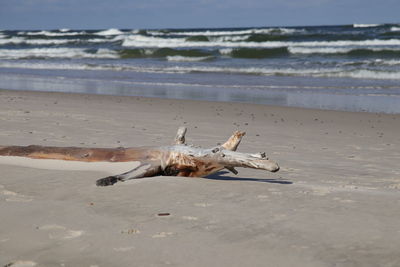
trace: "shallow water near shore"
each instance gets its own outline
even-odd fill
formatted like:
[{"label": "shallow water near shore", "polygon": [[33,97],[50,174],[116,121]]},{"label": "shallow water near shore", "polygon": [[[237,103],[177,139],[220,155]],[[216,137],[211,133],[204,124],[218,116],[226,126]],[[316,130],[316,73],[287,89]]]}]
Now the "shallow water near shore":
[{"label": "shallow water near shore", "polygon": [[0,31],[0,89],[31,90],[156,97],[254,103],[324,109],[386,113],[400,113],[400,24],[354,24],[350,25],[294,27],[266,27],[211,29],[131,29],[79,30],[66,29],[52,30]]},{"label": "shallow water near shore", "polygon": [[217,74],[213,73],[201,74],[188,74],[184,76],[180,74],[150,73],[131,72],[117,74],[111,71],[101,71],[29,70],[24,70],[24,73],[16,73],[12,70],[4,70],[0,75],[0,88],[15,90],[44,91],[94,94],[153,97],[230,102],[238,102],[284,106],[351,111],[358,111],[400,114],[400,92],[395,85],[391,86],[381,86],[377,81],[363,81],[356,84],[351,80],[338,78],[326,79],[298,77],[271,77],[240,75]]}]

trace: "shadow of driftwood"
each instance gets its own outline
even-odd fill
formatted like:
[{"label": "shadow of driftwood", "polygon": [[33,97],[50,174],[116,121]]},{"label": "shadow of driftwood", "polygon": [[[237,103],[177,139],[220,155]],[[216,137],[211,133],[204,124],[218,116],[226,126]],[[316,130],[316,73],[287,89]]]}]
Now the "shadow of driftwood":
[{"label": "shadow of driftwood", "polygon": [[262,182],[268,183],[285,184],[293,184],[293,182],[285,180],[277,179],[267,179],[251,178],[237,177],[225,176],[221,176],[229,172],[222,171],[208,176],[203,178],[208,179],[214,180],[229,181],[243,181]]}]

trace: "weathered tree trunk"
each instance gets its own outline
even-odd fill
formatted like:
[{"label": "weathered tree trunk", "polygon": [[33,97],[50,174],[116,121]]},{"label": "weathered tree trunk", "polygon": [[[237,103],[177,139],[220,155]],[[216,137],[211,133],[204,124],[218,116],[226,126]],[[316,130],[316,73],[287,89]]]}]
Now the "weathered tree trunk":
[{"label": "weathered tree trunk", "polygon": [[208,149],[204,149],[186,145],[185,141],[186,127],[180,127],[174,141],[174,145],[159,147],[125,148],[114,148],[116,149],[105,148],[58,147],[30,146],[16,146],[0,147],[0,156],[7,157],[24,157],[32,159],[51,159],[67,161],[94,162],[107,162],[111,163],[118,162],[140,162],[138,166],[127,172],[111,176],[97,180],[96,185],[103,186],[111,185],[119,181],[124,181],[132,179],[164,175],[172,176],[203,177],[225,169],[237,174],[235,167],[241,167],[259,169],[274,172],[279,171],[279,166],[265,156],[265,153],[251,154],[235,152],[245,133],[236,131],[223,145]]}]

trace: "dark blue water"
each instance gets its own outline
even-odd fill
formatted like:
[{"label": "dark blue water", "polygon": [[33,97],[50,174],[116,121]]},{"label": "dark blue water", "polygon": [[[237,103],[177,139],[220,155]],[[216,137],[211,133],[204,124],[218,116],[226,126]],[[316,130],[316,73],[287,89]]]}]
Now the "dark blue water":
[{"label": "dark blue water", "polygon": [[185,99],[185,98],[223,101],[236,101],[266,104],[360,111],[400,113],[400,25],[394,24],[377,25],[351,25],[308,27],[277,27],[230,29],[172,29],[150,30],[115,29],[103,30],[73,30],[65,29],[49,31],[0,31],[0,88],[8,89],[94,93],[103,94],[136,95]]}]

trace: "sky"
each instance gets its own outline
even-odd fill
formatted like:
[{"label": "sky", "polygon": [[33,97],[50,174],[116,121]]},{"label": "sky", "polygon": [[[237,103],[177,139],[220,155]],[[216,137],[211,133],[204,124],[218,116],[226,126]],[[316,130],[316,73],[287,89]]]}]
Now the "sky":
[{"label": "sky", "polygon": [[107,29],[111,28],[128,29],[182,28],[210,28],[233,27],[279,26],[331,25],[361,23],[400,23],[400,0],[222,0],[83,0],[0,0],[0,29],[10,30],[15,29],[59,29],[63,28],[76,29]]}]

